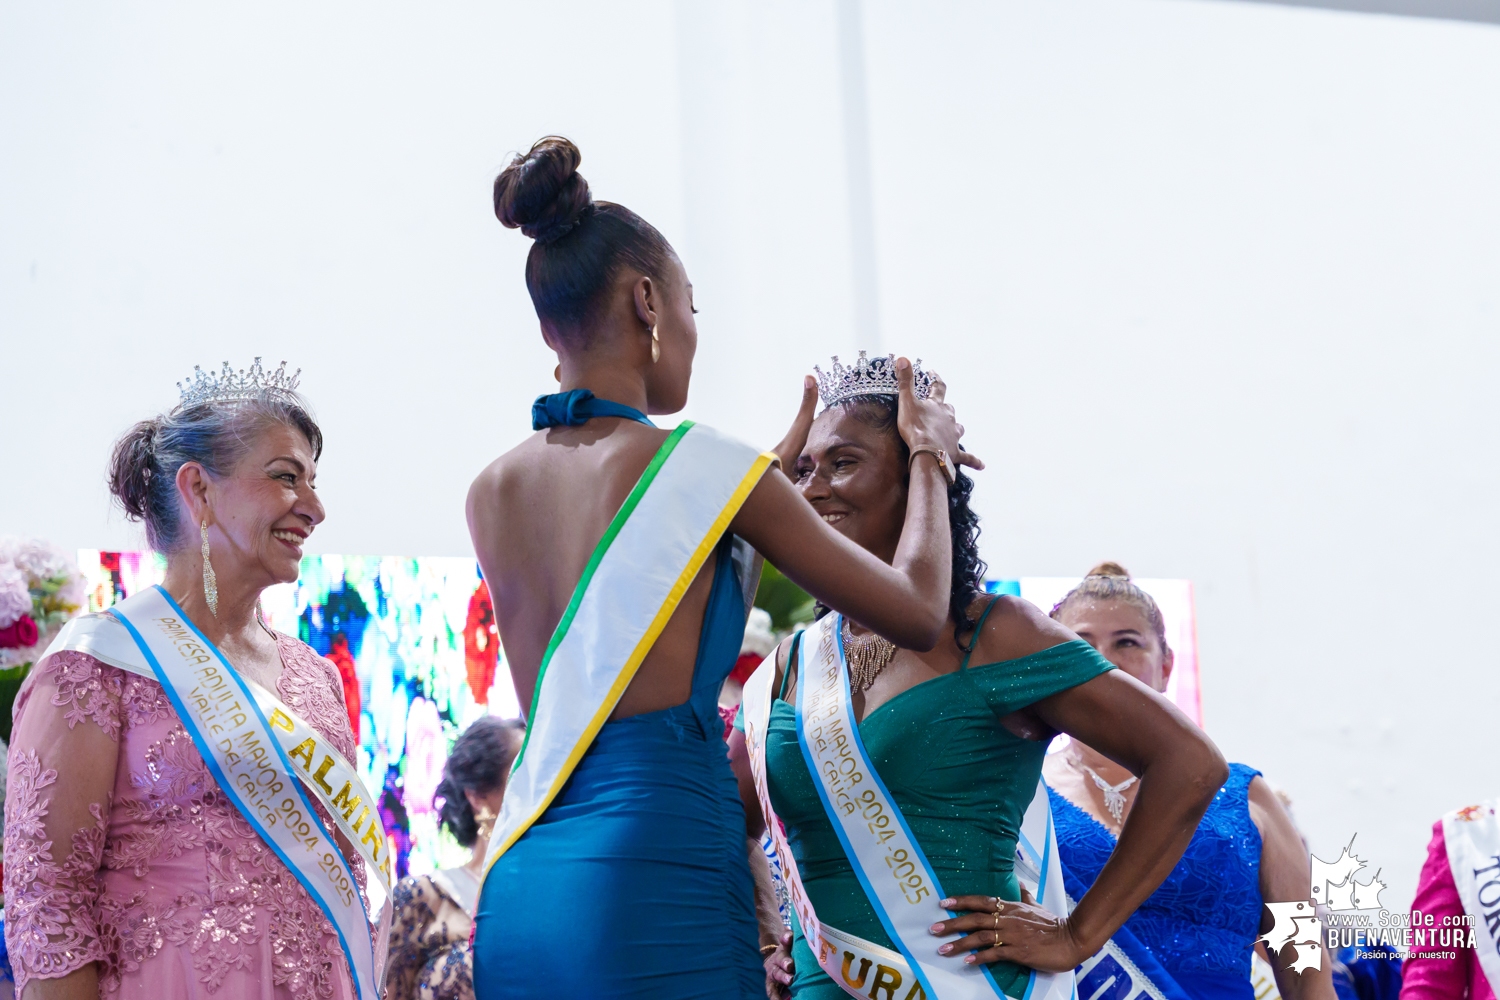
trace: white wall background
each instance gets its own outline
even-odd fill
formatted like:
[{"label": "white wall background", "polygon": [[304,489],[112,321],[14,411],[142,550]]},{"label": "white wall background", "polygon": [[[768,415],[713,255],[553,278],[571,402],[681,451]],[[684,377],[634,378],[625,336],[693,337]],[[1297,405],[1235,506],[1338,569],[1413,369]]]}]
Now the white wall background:
[{"label": "white wall background", "polygon": [[[1315,850],[1331,858],[1350,837],[1390,884],[1386,905],[1408,905],[1431,823],[1444,810],[1498,790],[1488,751],[1500,691],[1493,643],[1497,429],[1494,399],[1500,218],[1500,28],[1201,0],[1070,0],[920,4],[871,1],[862,12],[881,343],[926,358],[949,379],[976,449],[991,463],[979,487],[987,557],[999,575],[1072,575],[1109,556],[1143,575],[1196,581],[1207,723],[1230,757],[1255,764],[1290,792]],[[691,415],[758,442],[775,441],[811,363],[857,346],[837,13],[834,3],[377,5],[4,4],[0,15],[0,532],[36,533],[68,546],[133,547],[141,537],[109,509],[102,479],[110,442],[131,422],[169,406],[192,365],[286,359],[299,366],[330,440],[319,481],[331,514],[315,551],[466,555],[462,499],[475,471],[526,433],[528,399],[553,384],[520,272],[528,242],[493,221],[488,184],[508,153],[551,131],[575,138],[596,194],[636,208],[678,245],[696,285],[702,337]]]}]

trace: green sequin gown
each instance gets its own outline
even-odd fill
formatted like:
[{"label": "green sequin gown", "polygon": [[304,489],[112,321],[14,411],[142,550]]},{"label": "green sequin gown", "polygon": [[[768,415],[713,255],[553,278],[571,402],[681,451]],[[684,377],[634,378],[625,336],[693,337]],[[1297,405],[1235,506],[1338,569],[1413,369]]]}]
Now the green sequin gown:
[{"label": "green sequin gown", "polygon": [[[873,763],[926,854],[945,893],[991,895],[1014,901],[1021,897],[1012,867],[1020,823],[1037,787],[1047,743],[1018,738],[1002,725],[999,718],[1110,670],[1113,666],[1084,641],[1071,641],[1020,659],[962,668],[913,687],[876,708],[860,724],[861,737]],[[783,822],[806,889],[821,921],[887,947],[895,948],[872,909],[821,806],[796,738],[794,706],[779,698],[772,704],[766,747],[767,782],[773,806]],[[794,919],[795,1000],[842,1000],[847,996],[820,968]],[[1023,995],[1030,970],[1003,961],[989,966],[997,983],[1013,998]]]}]

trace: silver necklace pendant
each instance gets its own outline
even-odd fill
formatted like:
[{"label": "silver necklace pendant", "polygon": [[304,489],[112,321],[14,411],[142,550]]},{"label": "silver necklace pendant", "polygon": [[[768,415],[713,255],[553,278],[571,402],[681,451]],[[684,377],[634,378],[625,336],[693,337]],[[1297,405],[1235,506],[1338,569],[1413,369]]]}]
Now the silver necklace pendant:
[{"label": "silver necklace pendant", "polygon": [[898,646],[874,632],[859,636],[854,635],[847,618],[842,618],[841,635],[848,667],[851,689],[857,693],[867,690],[893,658]]},{"label": "silver necklace pendant", "polygon": [[1133,785],[1138,779],[1134,774],[1118,784],[1112,785],[1107,782],[1093,769],[1079,761],[1078,766],[1091,777],[1094,783],[1103,793],[1105,807],[1113,818],[1116,826],[1123,826],[1123,813],[1127,803],[1123,792]]}]

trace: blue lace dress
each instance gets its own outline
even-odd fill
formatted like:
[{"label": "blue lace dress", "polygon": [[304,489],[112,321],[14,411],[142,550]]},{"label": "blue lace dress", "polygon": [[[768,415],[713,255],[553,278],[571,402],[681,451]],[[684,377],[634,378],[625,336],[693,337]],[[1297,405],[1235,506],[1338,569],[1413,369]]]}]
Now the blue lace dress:
[{"label": "blue lace dress", "polygon": [[[1125,924],[1193,1000],[1255,1000],[1250,981],[1251,956],[1262,914],[1259,874],[1262,840],[1247,807],[1249,783],[1259,772],[1242,764],[1231,764],[1229,778],[1215,796],[1183,856],[1170,875]],[[1116,845],[1115,837],[1094,818],[1049,788],[1059,849],[1069,893],[1076,900],[1091,886]]]}]

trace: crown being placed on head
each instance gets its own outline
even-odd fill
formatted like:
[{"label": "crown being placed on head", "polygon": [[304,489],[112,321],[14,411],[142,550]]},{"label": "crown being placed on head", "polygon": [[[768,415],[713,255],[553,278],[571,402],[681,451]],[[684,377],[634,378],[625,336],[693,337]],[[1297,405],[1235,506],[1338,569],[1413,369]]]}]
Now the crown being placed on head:
[{"label": "crown being placed on head", "polygon": [[[836,355],[832,360],[832,372],[826,375],[819,366],[814,366],[820,394],[824,406],[828,407],[852,397],[872,394],[897,395],[898,387],[894,354],[869,360],[866,351],[860,351],[856,362],[851,368],[841,365]],[[918,398],[925,399],[930,396],[936,376],[922,370],[921,360],[917,359],[913,364],[914,392]]]},{"label": "crown being placed on head", "polygon": [[207,374],[195,364],[193,376],[185,382],[177,382],[181,395],[180,409],[215,401],[258,398],[262,396],[294,393],[299,383],[300,368],[289,377],[285,372],[286,361],[282,362],[277,370],[268,374],[263,369],[260,357],[256,357],[248,370],[234,371],[228,362],[223,362],[221,371],[216,375]]}]

